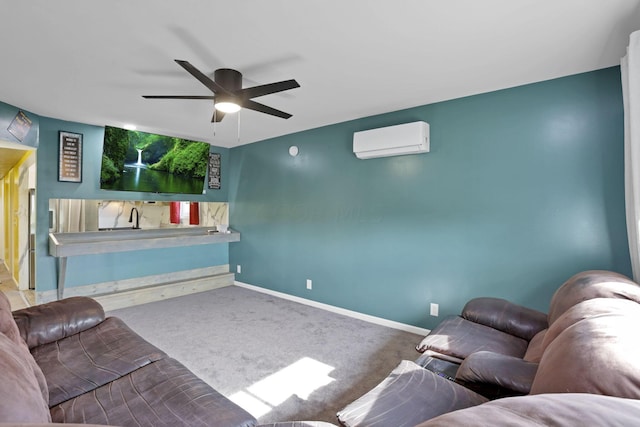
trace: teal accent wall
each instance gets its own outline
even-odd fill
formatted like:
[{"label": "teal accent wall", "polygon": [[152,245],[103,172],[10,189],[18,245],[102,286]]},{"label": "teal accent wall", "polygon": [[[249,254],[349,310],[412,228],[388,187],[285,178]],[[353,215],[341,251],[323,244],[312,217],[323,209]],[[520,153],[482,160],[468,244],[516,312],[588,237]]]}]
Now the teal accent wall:
[{"label": "teal accent wall", "polygon": [[[218,190],[209,190],[203,195],[158,194],[152,193],[108,191],[99,189],[99,181],[104,132],[103,127],[89,125],[40,117],[40,143],[37,152],[37,230],[36,263],[37,291],[56,290],[57,276],[55,258],[48,255],[48,203],[50,198],[64,198],[120,200],[196,201],[201,202],[228,201],[228,167],[229,149],[213,146],[211,152],[221,153],[222,188]],[[70,287],[165,273],[225,264],[229,262],[228,243],[199,246],[146,250],[118,253],[72,257],[68,258],[66,287]],[[82,183],[58,182],[58,141],[59,130],[83,134]]]},{"label": "teal accent wall", "polygon": [[[341,123],[231,149],[229,194],[231,226],[242,233],[242,241],[230,246],[231,267],[243,266],[235,280],[296,296],[420,327],[433,328],[446,314],[458,314],[466,301],[477,296],[499,296],[546,312],[553,291],[572,274],[586,269],[608,269],[631,275],[624,211],[623,146],[623,112],[619,67],[602,70]],[[352,152],[352,132],[421,120],[431,124],[431,152],[426,154],[359,161]],[[440,303],[440,318],[429,317],[430,302]],[[291,144],[300,147],[297,158],[287,154]],[[305,279],[313,279],[313,291],[305,290]]]}]

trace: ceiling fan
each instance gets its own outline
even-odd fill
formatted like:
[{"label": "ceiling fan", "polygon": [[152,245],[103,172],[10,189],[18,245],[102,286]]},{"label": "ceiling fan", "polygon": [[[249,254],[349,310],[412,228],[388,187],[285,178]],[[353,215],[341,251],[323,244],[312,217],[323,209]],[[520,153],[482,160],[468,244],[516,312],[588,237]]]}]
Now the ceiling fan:
[{"label": "ceiling fan", "polygon": [[242,74],[236,70],[225,68],[215,70],[213,80],[197,69],[187,61],[175,60],[183,68],[213,92],[213,95],[198,96],[182,95],[144,95],[143,98],[152,99],[185,99],[214,100],[214,113],[211,122],[220,122],[224,117],[226,113],[232,113],[244,108],[287,119],[293,115],[251,100],[253,98],[301,87],[294,79],[245,88],[242,88]]}]

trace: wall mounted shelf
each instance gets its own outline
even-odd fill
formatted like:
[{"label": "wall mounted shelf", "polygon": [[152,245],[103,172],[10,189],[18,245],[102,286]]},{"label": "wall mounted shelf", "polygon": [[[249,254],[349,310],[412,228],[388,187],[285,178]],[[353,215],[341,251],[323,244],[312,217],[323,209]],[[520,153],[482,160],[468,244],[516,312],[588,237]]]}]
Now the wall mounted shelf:
[{"label": "wall mounted shelf", "polygon": [[49,233],[49,255],[57,258],[58,279],[57,284],[58,299],[63,299],[66,273],[66,267],[67,257],[72,256],[142,250],[207,244],[226,243],[240,241],[240,233],[231,230],[225,233],[216,232],[214,227],[192,227],[190,228],[149,229],[123,229],[88,232],[60,233]]}]

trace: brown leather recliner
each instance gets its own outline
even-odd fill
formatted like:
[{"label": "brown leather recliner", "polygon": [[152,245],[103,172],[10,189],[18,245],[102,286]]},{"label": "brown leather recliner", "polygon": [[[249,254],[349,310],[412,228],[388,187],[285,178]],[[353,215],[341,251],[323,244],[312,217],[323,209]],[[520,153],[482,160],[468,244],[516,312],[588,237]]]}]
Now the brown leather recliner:
[{"label": "brown leather recliner", "polygon": [[525,354],[529,343],[538,332],[547,328],[548,324],[546,314],[520,305],[515,304],[503,299],[482,297],[471,300],[464,307],[460,316],[448,316],[415,347],[419,352],[456,363],[460,363],[471,354],[480,351],[487,351],[522,358]]},{"label": "brown leather recliner", "polygon": [[568,279],[554,294],[550,303],[549,315],[507,301],[493,298],[479,298],[472,300],[464,307],[461,316],[454,316],[443,321],[416,348],[424,353],[416,362],[423,367],[430,356],[460,364],[455,375],[456,381],[491,398],[528,394],[543,352],[551,338],[550,334],[556,334],[565,327],[553,327],[572,307],[584,301],[603,298],[612,299],[627,299],[640,303],[640,286],[625,276],[614,272],[593,270],[579,273]]},{"label": "brown leather recliner", "polygon": [[[345,427],[362,427],[376,425],[418,425],[422,427],[448,425],[586,425],[631,425],[640,412],[640,348],[637,344],[637,326],[640,322],[640,286],[622,276],[610,272],[590,271],[573,276],[554,294],[548,316],[550,327],[536,334],[537,362],[528,362],[513,356],[483,351],[471,354],[460,366],[454,382],[445,379],[413,362],[404,361],[375,388],[338,412],[338,420]],[[474,383],[499,383],[506,386],[519,388],[521,396],[490,400],[460,383],[461,379]],[[523,369],[523,364],[530,368],[527,375]]]},{"label": "brown leather recliner", "polygon": [[460,316],[448,316],[415,347],[419,352],[453,362],[460,363],[471,354],[480,351],[488,351],[516,357],[524,357],[532,340],[568,308],[583,300],[600,297],[609,298],[625,298],[640,301],[640,289],[637,284],[625,276],[611,271],[592,270],[579,273],[571,277],[556,291],[551,300],[548,314],[519,305],[503,299],[482,297],[471,300],[464,306]]}]

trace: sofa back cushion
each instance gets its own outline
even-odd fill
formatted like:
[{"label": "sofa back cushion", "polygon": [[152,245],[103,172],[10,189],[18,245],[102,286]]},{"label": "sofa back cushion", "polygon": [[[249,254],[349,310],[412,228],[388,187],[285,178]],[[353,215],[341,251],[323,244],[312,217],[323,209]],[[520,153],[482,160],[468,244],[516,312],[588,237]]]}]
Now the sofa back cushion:
[{"label": "sofa back cushion", "polygon": [[621,300],[608,300],[610,312],[602,312],[576,321],[558,334],[548,345],[544,352],[531,388],[531,394],[554,393],[589,393],[640,399],[640,347],[637,343],[637,326],[640,322],[640,306],[632,302]]},{"label": "sofa back cushion", "polygon": [[479,297],[468,301],[463,308],[461,316],[466,319],[501,331],[529,341],[540,331],[547,328],[547,314],[527,307],[522,306],[500,298],[486,297]]},{"label": "sofa back cushion", "polygon": [[40,369],[20,336],[17,326],[12,317],[10,304],[4,293],[0,292],[0,372],[2,376],[0,383],[0,422],[51,422],[48,406],[48,392],[45,379]]},{"label": "sofa back cushion", "polygon": [[541,346],[542,352],[566,329],[570,327],[576,323],[585,319],[618,312],[620,310],[632,310],[635,308],[640,308],[640,304],[626,299],[602,298],[595,298],[578,303],[571,307],[555,320],[544,336]]},{"label": "sofa back cushion", "polygon": [[640,303],[640,286],[625,276],[611,271],[595,270],[580,272],[568,279],[554,294],[551,300],[548,315],[548,322],[550,326],[567,310],[574,305],[583,301],[595,298],[608,298],[629,299]]},{"label": "sofa back cushion", "polygon": [[0,334],[3,334],[13,342],[24,356],[24,360],[29,366],[39,385],[43,397],[48,404],[49,393],[47,383],[44,374],[32,356],[25,342],[21,336],[19,329],[13,317],[9,300],[1,291],[0,293]]},{"label": "sofa back cushion", "polygon": [[17,345],[5,335],[0,334],[0,372],[2,372],[2,381],[0,381],[0,422],[22,422],[26,423],[51,422],[48,405],[44,398],[38,381],[35,376],[28,360],[31,356],[28,351],[24,352],[25,347]]},{"label": "sofa back cushion", "polygon": [[10,303],[8,299],[4,293],[0,292],[0,334],[2,334],[8,338],[16,344],[24,343],[20,335],[17,325],[13,318]]}]

